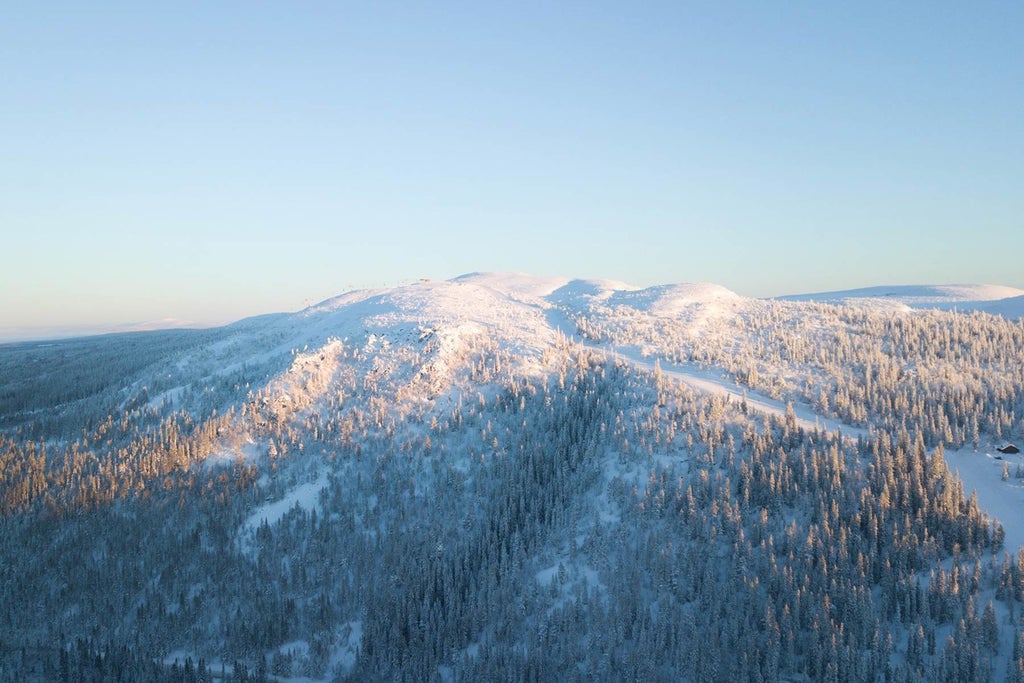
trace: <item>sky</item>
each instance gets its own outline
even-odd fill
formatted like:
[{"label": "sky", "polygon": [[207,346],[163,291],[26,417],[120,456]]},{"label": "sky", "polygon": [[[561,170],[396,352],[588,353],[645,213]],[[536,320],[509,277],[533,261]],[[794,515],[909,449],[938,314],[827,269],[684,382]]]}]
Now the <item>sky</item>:
[{"label": "sky", "polygon": [[708,280],[753,297],[889,284],[991,283],[1024,286],[1024,2],[416,2],[224,2],[213,3],[11,3],[0,28],[0,338],[152,325],[156,321],[217,324],[260,313],[293,310],[354,288],[392,286],[423,277],[447,279],[473,270],[622,280],[638,286]]}]

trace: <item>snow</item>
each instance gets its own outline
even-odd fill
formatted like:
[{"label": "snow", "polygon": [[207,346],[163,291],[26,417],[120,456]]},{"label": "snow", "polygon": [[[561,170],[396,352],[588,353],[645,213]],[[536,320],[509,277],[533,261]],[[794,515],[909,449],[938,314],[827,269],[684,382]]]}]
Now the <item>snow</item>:
[{"label": "snow", "polygon": [[[399,371],[384,352],[393,344],[432,346],[434,356],[422,371],[430,373],[432,390],[443,394],[468,350],[484,340],[496,341],[523,368],[544,372],[543,356],[562,338],[576,339],[575,315],[595,315],[618,326],[612,338],[588,347],[653,373],[657,354],[662,374],[667,378],[759,413],[785,417],[788,404],[735,384],[723,371],[693,364],[665,362],[665,350],[615,338],[620,328],[628,336],[643,328],[656,336],[668,325],[699,343],[749,343],[732,322],[770,303],[749,299],[711,283],[669,284],[643,288],[613,280],[540,277],[514,272],[475,272],[446,281],[422,281],[386,290],[357,290],[326,300],[297,313],[263,316],[234,324],[240,334],[214,346],[208,365],[222,359],[253,358],[258,347],[262,353],[255,362],[265,363],[296,348],[289,371],[276,376],[267,386],[269,396],[290,396],[287,411],[313,409],[341,366],[380,373],[395,382],[411,379],[390,374]],[[960,285],[885,286],[778,297],[785,302],[819,301],[906,310],[928,308],[986,311],[1011,317],[1024,316],[1024,290],[998,285]],[[1024,480],[1001,481],[1002,463],[1017,467],[1013,455],[1004,460],[963,450],[947,454],[952,468],[959,470],[967,491],[977,489],[982,508],[1011,525],[1024,499]],[[263,521],[278,522],[295,504],[310,511],[327,481],[322,471],[316,480],[297,485],[284,496],[253,511],[242,527],[252,533]],[[816,413],[809,405],[792,403],[798,425],[808,430],[821,429],[851,436],[868,435],[868,431]],[[225,448],[212,458],[217,462],[252,457],[251,448]],[[168,389],[150,399],[155,404],[174,405],[180,398],[184,385]],[[1007,547],[1024,547],[1024,526],[1015,530],[1007,525]],[[611,522],[619,514],[604,496],[598,518]],[[351,358],[352,350],[361,351],[361,366]],[[646,471],[631,473],[644,478]]]},{"label": "snow", "polygon": [[496,272],[485,273],[476,272],[465,274],[453,279],[452,282],[476,285],[489,288],[513,298],[520,299],[529,298],[533,299],[547,297],[555,291],[570,282],[570,278],[558,277],[541,277],[515,272]]},{"label": "snow", "polygon": [[976,305],[973,309],[996,315],[1000,315],[1009,319],[1016,319],[1024,317],[1024,295],[1020,296],[1015,296]]},{"label": "snow", "polygon": [[[827,306],[801,306],[801,300],[846,303],[903,310],[930,307],[1024,315],[1024,290],[992,285],[898,286],[782,297],[787,303],[749,299],[716,284],[696,283],[637,287],[618,281],[532,276],[520,273],[470,273],[446,282],[422,281],[387,290],[360,290],[334,297],[296,313],[265,316],[235,324],[236,334],[184,356],[149,404],[167,409],[186,403],[211,380],[255,362],[261,382],[253,381],[253,405],[294,426],[324,410],[360,410],[368,392],[349,391],[349,385],[383,389],[382,411],[407,420],[398,438],[431,436],[422,413],[401,412],[409,405],[431,404],[439,416],[460,396],[493,395],[506,377],[502,369],[493,385],[478,387],[459,376],[479,348],[508,355],[512,377],[526,369],[542,375],[572,357],[564,349],[587,350],[682,385],[755,414],[785,419],[791,413],[800,428],[869,437],[872,432],[817,413],[809,404],[769,396],[811,395],[802,387],[818,388],[812,360],[791,361],[770,354],[771,337],[758,326],[758,314],[783,310],[788,317],[763,319],[794,325],[787,332],[819,349],[832,327],[843,324]],[[976,491],[981,509],[1004,523],[1008,553],[1024,547],[1024,527],[1016,520],[1024,502],[1024,479],[1014,477],[1022,457],[963,449],[946,452],[948,465],[962,480],[966,494]],[[687,476],[693,463],[677,439],[668,453],[628,455],[609,449],[598,456],[602,474],[594,480],[582,526],[619,528],[623,515],[619,493],[653,485],[652,472],[671,470],[672,475]],[[256,533],[263,523],[275,524],[296,508],[315,511],[330,478],[315,440],[302,441],[304,426],[276,464],[283,494],[253,509],[237,530],[239,548],[254,553]],[[561,546],[542,549],[530,566],[534,578],[560,606],[581,585],[603,590],[600,573]],[[267,432],[256,427],[218,440],[203,465],[210,467],[251,459],[263,469],[261,455],[268,453]],[[360,620],[336,625],[326,677],[352,670],[363,634]],[[345,513],[368,535],[383,529],[376,496],[367,496]],[[446,442],[439,432],[432,451],[452,460],[445,464],[469,476],[473,471],[454,437]],[[441,459],[430,456],[410,476],[410,489],[420,496],[431,488],[428,470]],[[748,364],[764,377],[778,373],[778,384],[751,382],[765,388],[760,392],[736,383]],[[274,648],[303,657],[310,651],[308,641],[296,640]],[[178,649],[164,661],[183,660],[190,653]],[[466,656],[473,656],[480,642],[466,646]],[[270,475],[263,471],[259,484],[266,490]],[[281,679],[309,683],[311,678]]]},{"label": "snow", "polygon": [[376,289],[363,289],[350,291],[315,304],[298,313],[305,317],[309,317],[318,314],[328,313],[340,309],[346,308],[353,305],[384,294],[388,290]]},{"label": "snow", "polygon": [[328,671],[350,672],[355,665],[357,655],[362,639],[362,621],[350,621],[342,626],[337,646],[333,653],[328,666]]},{"label": "snow", "polygon": [[726,305],[742,301],[743,297],[721,286],[708,283],[689,283],[683,284],[657,286],[635,291],[617,291],[608,298],[608,305],[624,305],[655,315],[667,317],[677,316],[695,305]]},{"label": "snow", "polygon": [[889,298],[912,304],[935,303],[957,303],[1001,300],[1012,297],[1024,296],[1024,290],[1006,286],[985,284],[955,284],[953,285],[915,285],[881,286],[826,292],[790,295],[777,297],[782,300],[797,301],[820,301],[824,302],[866,298]]},{"label": "snow", "polygon": [[553,581],[559,570],[559,565],[554,565],[536,573],[535,578],[538,583],[543,586],[549,586]]},{"label": "snow", "polygon": [[[787,407],[785,402],[772,399],[750,390],[742,388],[726,379],[711,372],[700,370],[691,366],[662,365],[662,371],[664,375],[680,380],[697,390],[724,398],[730,402],[738,405],[745,401],[748,409],[765,414],[770,414],[780,418],[785,418]],[[808,406],[798,403],[791,403],[798,427],[810,431],[818,429],[831,432],[839,432],[852,436],[868,436],[867,430],[849,425],[834,419],[818,415]]]},{"label": "snow", "polygon": [[550,293],[546,298],[549,302],[569,306],[580,306],[590,301],[602,301],[607,299],[617,292],[638,291],[640,288],[618,281],[610,280],[575,279],[568,282],[557,290]]},{"label": "snow", "polygon": [[836,304],[903,307],[914,309],[927,309],[931,308],[966,311],[978,310],[1013,318],[1024,316],[1024,290],[1001,285],[981,284],[954,284],[950,285],[917,285],[883,286],[837,291],[783,296],[777,299],[787,301],[813,301]]},{"label": "snow", "polygon": [[186,387],[179,386],[164,391],[150,398],[146,405],[147,408],[154,409],[159,409],[169,406],[173,406],[181,399]]},{"label": "snow", "polygon": [[[1019,523],[1019,515],[1024,506],[1024,480],[1014,477],[1018,464],[1024,464],[1020,456],[977,452],[970,448],[963,449],[946,451],[945,456],[949,469],[957,474],[963,483],[965,495],[969,496],[972,491],[977,493],[979,507],[1003,524],[1005,533],[1005,550],[1015,557],[1018,549],[1024,548],[1024,525]],[[1003,482],[1002,475],[1004,464],[1009,467],[1009,478]]]},{"label": "snow", "polygon": [[[361,290],[330,299],[297,314],[270,321],[286,332],[283,344],[297,349],[311,343],[313,350],[295,357],[293,377],[277,387],[294,398],[310,377],[332,373],[339,351],[332,347],[324,360],[327,338],[351,338],[350,345],[365,341],[367,350],[408,338],[420,343],[436,342],[438,356],[429,367],[441,391],[451,370],[474,340],[495,339],[520,362],[541,368],[539,357],[561,337],[573,338],[575,329],[571,316],[598,307],[621,321],[620,308],[654,320],[669,319],[699,340],[710,334],[728,340],[731,317],[743,314],[757,303],[718,285],[704,283],[665,285],[641,288],[615,281],[532,276],[520,273],[470,273],[446,282],[419,282],[389,290]],[[849,302],[902,309],[932,307],[967,310],[1024,310],[1024,290],[996,285],[946,285],[878,287],[784,297],[788,301]],[[1000,519],[1014,521],[1013,511],[1024,499],[1024,489],[1017,480],[1001,481],[1001,462],[990,456],[965,455],[963,451],[950,454],[951,465],[959,468],[967,489],[977,489],[982,507]],[[737,385],[720,370],[689,364],[674,364],[660,361],[662,375],[708,395],[717,396],[737,405],[744,402],[750,411],[785,418],[787,403]],[[296,504],[311,510],[326,481],[323,475],[315,481],[299,485],[285,496],[254,511],[244,526],[253,531],[264,519],[273,524]],[[792,402],[797,424],[807,430],[820,429],[852,436],[867,436],[869,431],[818,414],[808,405]],[[653,373],[655,360],[639,348],[613,342],[588,346]],[[1024,547],[1024,527],[1015,531],[1007,527],[1007,546]],[[611,522],[618,514],[606,500],[599,512],[600,519]],[[311,363],[323,363],[322,370],[310,370]]]},{"label": "snow", "polygon": [[258,456],[258,449],[255,443],[250,440],[235,447],[227,447],[212,453],[206,457],[204,464],[207,468],[211,468],[228,465],[241,461],[254,461]]},{"label": "snow", "polygon": [[287,348],[319,347],[331,336],[357,344],[371,335],[388,337],[418,335],[425,329],[432,329],[452,347],[465,347],[463,340],[495,330],[512,353],[534,359],[555,340],[555,331],[546,322],[546,312],[550,305],[542,297],[567,282],[566,278],[537,278],[514,274],[471,274],[445,282],[418,282],[388,290],[366,290],[344,294],[273,322],[285,340],[282,344]]},{"label": "snow", "polygon": [[270,525],[274,524],[297,505],[308,512],[316,507],[320,492],[328,485],[327,471],[322,471],[315,481],[301,484],[291,489],[280,499],[263,505],[254,510],[243,524],[243,530],[255,531],[265,521]]},{"label": "snow", "polygon": [[[389,344],[431,345],[434,355],[423,371],[429,373],[435,396],[444,392],[468,350],[484,340],[496,341],[523,368],[544,372],[543,356],[562,338],[577,339],[574,315],[593,315],[618,326],[611,339],[586,346],[653,373],[657,355],[664,377],[762,414],[785,418],[788,403],[737,385],[722,369],[665,361],[665,349],[646,346],[646,341],[627,344],[618,332],[635,336],[641,328],[656,336],[668,327],[700,343],[749,343],[732,322],[771,303],[745,298],[719,285],[707,283],[669,284],[643,288],[613,280],[540,277],[514,272],[474,272],[446,281],[422,281],[386,290],[355,290],[327,300],[297,313],[264,316],[235,324],[243,336],[221,342],[214,355],[236,359],[252,357],[257,346],[263,351],[259,363],[296,348],[289,370],[268,383],[269,396],[290,396],[287,411],[311,410],[342,365],[359,372],[378,372],[395,382],[411,379],[392,375],[401,368],[387,362]],[[885,286],[779,297],[779,301],[843,303],[903,310],[931,308],[986,311],[1011,317],[1024,316],[1024,290],[1000,285],[959,285]],[[1001,481],[1002,464],[1016,459],[996,460],[994,455],[958,451],[947,454],[952,468],[959,469],[967,490],[976,489],[983,508],[1011,525],[1024,498],[1024,480]],[[242,527],[252,532],[265,520],[273,524],[296,505],[312,510],[327,479],[322,472],[315,481],[299,484],[280,499],[256,508]],[[791,403],[798,425],[808,430],[840,431],[847,436],[868,436],[868,431],[816,413],[808,404]],[[251,449],[226,448],[212,459],[218,462],[252,457]],[[1024,525],[1016,531],[1007,526],[1007,547],[1024,547]],[[151,402],[173,404],[180,398],[181,386],[152,397]],[[610,522],[619,516],[604,494],[598,518]],[[357,349],[365,355],[360,366],[348,354]],[[277,341],[269,350],[261,341],[269,337]],[[630,473],[643,479],[647,470]]]},{"label": "snow", "polygon": [[[636,367],[653,372],[659,367],[663,376],[685,383],[696,391],[723,398],[736,405],[741,405],[745,400],[748,410],[769,414],[784,419],[787,411],[786,402],[773,399],[751,390],[739,386],[714,371],[699,368],[693,365],[673,364],[647,358],[634,349],[620,348],[610,348],[609,352],[615,357]],[[849,436],[868,436],[868,430],[843,423],[835,419],[819,415],[808,406],[798,403],[791,403],[797,425],[808,431],[821,430],[842,433]]]}]

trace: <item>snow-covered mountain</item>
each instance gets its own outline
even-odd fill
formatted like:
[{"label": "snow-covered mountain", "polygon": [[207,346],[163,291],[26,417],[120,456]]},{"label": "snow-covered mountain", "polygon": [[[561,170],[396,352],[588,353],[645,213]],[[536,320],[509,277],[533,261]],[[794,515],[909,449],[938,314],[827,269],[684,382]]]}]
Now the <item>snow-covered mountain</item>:
[{"label": "snow-covered mountain", "polygon": [[967,311],[977,310],[1012,318],[1024,317],[1024,290],[1000,285],[983,285],[955,284],[949,285],[915,286],[884,286],[829,292],[783,296],[779,300],[798,301],[813,301],[838,304],[921,309],[933,309]]},{"label": "snow-covered mountain", "polygon": [[89,678],[101,664],[144,680],[208,679],[223,668],[237,679],[316,680],[662,679],[675,680],[938,678],[981,681],[1024,665],[1014,643],[1024,603],[1024,577],[1015,557],[1024,540],[1015,512],[1024,501],[1024,460],[996,450],[1024,433],[1024,329],[1008,317],[964,315],[965,302],[1013,303],[1017,290],[993,287],[891,288],[789,300],[754,300],[709,283],[640,288],[613,281],[475,272],[449,281],[346,293],[298,312],[261,316],[213,330],[177,330],[0,346],[0,645],[0,675],[22,679],[50,671]]}]

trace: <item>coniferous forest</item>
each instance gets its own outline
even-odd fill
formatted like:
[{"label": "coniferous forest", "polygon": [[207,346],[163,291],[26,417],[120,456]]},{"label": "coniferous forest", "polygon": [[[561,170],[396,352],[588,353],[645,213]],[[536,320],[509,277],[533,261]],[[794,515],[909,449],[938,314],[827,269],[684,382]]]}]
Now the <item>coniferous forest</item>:
[{"label": "coniferous forest", "polygon": [[1024,438],[1024,322],[986,314],[751,300],[733,296],[683,300],[671,289],[627,296],[575,281],[545,293],[505,288],[482,277],[341,296],[297,314],[267,316],[212,330],[154,332],[0,346],[0,681],[780,681],[1024,681],[1024,552],[1011,542],[1020,519],[994,519],[986,510],[988,491],[965,488],[956,469],[984,461],[998,491],[1024,481],[1020,455],[996,455],[995,446]]}]

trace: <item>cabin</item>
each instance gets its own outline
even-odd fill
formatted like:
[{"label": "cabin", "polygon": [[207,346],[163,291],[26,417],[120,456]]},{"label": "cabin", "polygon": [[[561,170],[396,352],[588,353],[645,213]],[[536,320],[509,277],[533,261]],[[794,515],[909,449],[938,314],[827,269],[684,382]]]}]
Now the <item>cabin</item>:
[{"label": "cabin", "polygon": [[1020,451],[1016,445],[1012,444],[1009,444],[1005,446],[1000,448],[996,448],[996,450],[1002,453],[1007,454],[1018,454]]}]

